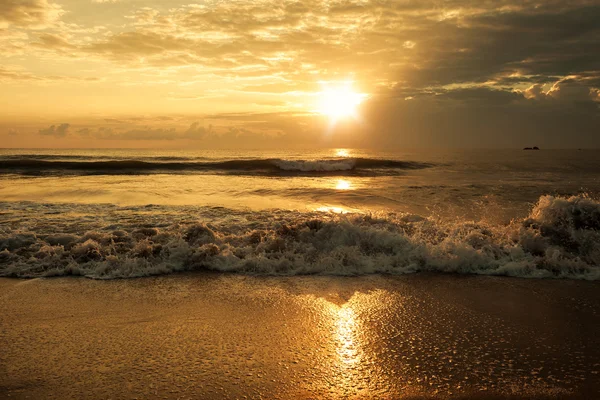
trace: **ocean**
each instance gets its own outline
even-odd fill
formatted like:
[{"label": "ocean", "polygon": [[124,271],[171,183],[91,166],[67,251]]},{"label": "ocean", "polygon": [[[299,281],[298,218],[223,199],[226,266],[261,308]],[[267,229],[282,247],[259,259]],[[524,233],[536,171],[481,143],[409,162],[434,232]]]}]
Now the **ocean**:
[{"label": "ocean", "polygon": [[60,150],[0,149],[0,276],[24,278],[73,275],[99,279],[130,278],[202,270],[258,275],[329,275],[406,274],[422,272],[513,276],[531,278],[600,279],[600,152],[596,150],[428,150],[382,151],[346,149],[275,151],[108,150]]}]

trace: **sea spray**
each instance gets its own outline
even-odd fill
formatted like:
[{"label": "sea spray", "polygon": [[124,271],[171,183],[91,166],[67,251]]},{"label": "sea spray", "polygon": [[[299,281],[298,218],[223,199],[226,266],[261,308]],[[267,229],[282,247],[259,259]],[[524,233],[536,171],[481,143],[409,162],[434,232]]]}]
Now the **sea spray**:
[{"label": "sea spray", "polygon": [[[162,213],[160,209],[128,208],[109,206],[105,213],[126,212],[132,222],[115,224],[91,223],[88,218],[70,222],[24,223],[14,228],[5,226],[0,233],[0,276],[27,278],[45,276],[78,275],[100,279],[140,277],[181,271],[210,270],[264,275],[330,274],[334,275],[403,274],[424,271],[450,273],[498,275],[538,278],[600,279],[600,203],[584,196],[564,197],[542,196],[527,218],[502,226],[481,222],[452,222],[406,214],[342,214],[277,210],[269,211],[237,211],[215,208],[200,208],[197,223],[184,214]],[[71,204],[72,210],[87,206]],[[94,212],[102,212],[98,205]]]}]

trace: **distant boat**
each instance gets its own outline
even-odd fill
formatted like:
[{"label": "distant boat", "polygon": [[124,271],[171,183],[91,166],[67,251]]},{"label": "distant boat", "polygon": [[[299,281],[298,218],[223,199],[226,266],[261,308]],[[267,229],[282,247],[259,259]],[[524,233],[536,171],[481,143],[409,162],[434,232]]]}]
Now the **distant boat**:
[{"label": "distant boat", "polygon": [[526,147],[522,149],[524,150],[540,150],[539,147],[535,146],[533,147]]}]

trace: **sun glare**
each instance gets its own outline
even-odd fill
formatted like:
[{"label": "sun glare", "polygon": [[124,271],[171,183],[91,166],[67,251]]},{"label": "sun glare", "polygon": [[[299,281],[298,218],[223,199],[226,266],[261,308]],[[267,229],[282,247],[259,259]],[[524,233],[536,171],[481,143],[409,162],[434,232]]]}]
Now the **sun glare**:
[{"label": "sun glare", "polygon": [[351,189],[351,185],[349,181],[345,180],[338,180],[336,183],[336,189],[339,190],[347,190]]},{"label": "sun glare", "polygon": [[350,152],[346,149],[337,149],[335,150],[335,154],[338,158],[339,157],[345,158],[350,157]]},{"label": "sun glare", "polygon": [[320,94],[320,100],[318,110],[320,113],[328,116],[333,119],[338,119],[358,116],[357,115],[357,109],[364,99],[365,95],[354,91],[349,83],[347,83],[341,86],[327,86]]}]

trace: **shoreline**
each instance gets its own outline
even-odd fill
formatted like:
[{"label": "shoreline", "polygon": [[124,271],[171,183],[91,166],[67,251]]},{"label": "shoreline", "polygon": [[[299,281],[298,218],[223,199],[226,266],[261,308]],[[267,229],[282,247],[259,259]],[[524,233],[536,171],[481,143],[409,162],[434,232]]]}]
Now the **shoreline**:
[{"label": "shoreline", "polygon": [[7,349],[0,354],[0,398],[243,398],[409,398],[586,399],[600,392],[600,340],[595,333],[600,331],[600,282],[431,274],[425,273],[400,276],[377,275],[353,277],[319,276],[269,277],[201,272],[122,280],[95,280],[72,277],[27,279],[0,278],[0,347]]}]

